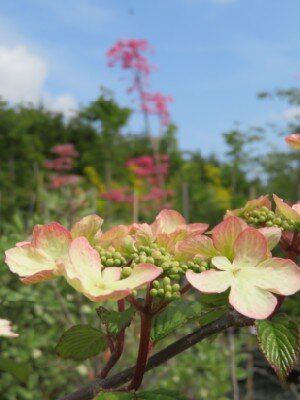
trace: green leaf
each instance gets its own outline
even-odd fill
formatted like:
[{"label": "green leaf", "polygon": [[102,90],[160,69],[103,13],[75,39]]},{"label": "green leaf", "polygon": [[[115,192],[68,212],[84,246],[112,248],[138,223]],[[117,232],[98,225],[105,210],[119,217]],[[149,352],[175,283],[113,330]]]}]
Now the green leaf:
[{"label": "green leaf", "polygon": [[187,398],[181,395],[176,392],[164,389],[157,389],[159,390],[148,391],[132,394],[134,393],[118,392],[104,392],[97,397],[97,400],[187,400]]},{"label": "green leaf", "polygon": [[151,341],[158,341],[162,339],[168,335],[179,327],[185,324],[194,320],[198,319],[201,314],[202,309],[202,305],[198,302],[191,301],[185,300],[176,300],[169,304],[167,308],[160,314],[155,317],[153,321],[153,325],[151,335]]},{"label": "green leaf", "polygon": [[92,327],[88,325],[77,325],[70,328],[70,329],[63,333],[56,347],[56,352],[59,356],[63,358],[67,358],[79,361],[84,360],[91,357],[96,355],[107,348],[107,344],[105,335],[99,330]]},{"label": "green leaf", "polygon": [[137,398],[133,393],[119,392],[105,392],[101,394],[97,398],[97,400],[136,400]]},{"label": "green leaf", "polygon": [[148,391],[142,392],[138,394],[138,400],[186,400],[188,399],[177,392],[176,392],[164,389],[157,389],[159,390]]},{"label": "green leaf", "polygon": [[208,294],[201,294],[200,299],[200,303],[208,307],[212,308],[219,307],[223,306],[228,305],[228,292],[222,292],[224,293]]},{"label": "green leaf", "polygon": [[129,326],[131,322],[134,315],[135,311],[133,307],[131,307],[122,312],[115,311],[113,310],[109,310],[103,307],[100,307],[96,310],[101,321],[105,326],[109,333],[113,335],[117,335],[120,331]]},{"label": "green leaf", "polygon": [[21,363],[8,359],[0,358],[0,370],[3,371],[8,372],[14,376],[21,382],[26,383],[30,374],[31,370],[31,369],[29,365],[25,363]]},{"label": "green leaf", "polygon": [[298,358],[300,347],[300,338],[298,326],[286,316],[281,313],[270,320],[264,320],[256,321],[257,334],[260,347],[263,353],[272,367],[275,371],[279,378],[283,381],[293,368]]},{"label": "green leaf", "polygon": [[210,323],[224,315],[226,311],[226,308],[222,307],[224,308],[219,308],[215,309],[205,312],[201,315],[200,314],[199,320],[200,326],[204,326]]}]

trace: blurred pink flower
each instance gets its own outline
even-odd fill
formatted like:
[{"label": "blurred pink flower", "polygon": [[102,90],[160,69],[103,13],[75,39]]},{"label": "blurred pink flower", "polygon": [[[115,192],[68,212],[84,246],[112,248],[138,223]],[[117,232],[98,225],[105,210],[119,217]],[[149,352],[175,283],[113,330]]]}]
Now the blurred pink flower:
[{"label": "blurred pink flower", "polygon": [[300,133],[295,133],[290,135],[285,138],[286,143],[291,147],[295,149],[300,149]]},{"label": "blurred pink flower", "polygon": [[65,144],[60,144],[53,147],[52,146],[51,152],[63,157],[78,157],[79,155],[73,144],[69,143]]},{"label": "blurred pink flower", "polygon": [[51,176],[51,179],[49,187],[52,189],[58,189],[65,186],[70,186],[75,185],[80,181],[80,177],[77,175],[55,175]]},{"label": "blurred pink flower", "polygon": [[170,121],[170,114],[168,108],[168,103],[173,102],[173,98],[170,96],[166,96],[159,92],[151,93],[145,91],[142,95],[142,101],[141,106],[142,110],[148,113],[158,115],[163,126],[167,126]]}]

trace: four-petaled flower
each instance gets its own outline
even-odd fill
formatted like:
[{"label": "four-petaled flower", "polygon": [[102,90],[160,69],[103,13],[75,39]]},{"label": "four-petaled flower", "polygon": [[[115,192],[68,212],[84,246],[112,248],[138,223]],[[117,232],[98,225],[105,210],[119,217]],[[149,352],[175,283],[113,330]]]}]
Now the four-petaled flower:
[{"label": "four-petaled flower", "polygon": [[101,301],[105,299],[120,299],[125,297],[134,290],[150,282],[159,276],[163,270],[153,265],[143,263],[135,266],[129,278],[121,279],[121,268],[115,267],[102,269],[100,254],[95,248],[100,247],[104,249],[113,246],[115,250],[120,251],[126,255],[133,247],[133,239],[129,234],[130,227],[122,225],[112,228],[106,232],[101,232],[102,219],[94,214],[83,218],[74,225],[70,232],[61,225],[55,222],[43,226],[39,225],[35,227],[32,242],[20,242],[13,248],[6,251],[6,262],[12,271],[18,274],[23,282],[29,284],[49,279],[62,275],[71,285],[93,301]]},{"label": "four-petaled flower", "polygon": [[[287,296],[296,293],[300,288],[300,270],[292,260],[270,257],[270,250],[278,240],[272,227],[273,235],[264,236],[267,227],[263,233],[253,228],[245,227],[245,223],[237,218],[230,217],[217,226],[212,233],[214,237],[198,240],[199,254],[205,254],[210,257],[214,268],[196,275],[193,271],[187,271],[186,276],[192,286],[203,293],[217,293],[226,292],[230,287],[229,302],[239,313],[254,319],[264,319],[271,315],[277,304],[277,299],[274,294]],[[189,243],[193,245],[195,251],[196,243]]]}]

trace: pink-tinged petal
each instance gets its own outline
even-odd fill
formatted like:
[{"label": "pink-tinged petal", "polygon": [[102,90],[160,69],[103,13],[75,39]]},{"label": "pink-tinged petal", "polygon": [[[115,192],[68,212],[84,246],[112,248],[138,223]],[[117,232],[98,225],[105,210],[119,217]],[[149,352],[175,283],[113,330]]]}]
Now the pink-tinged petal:
[{"label": "pink-tinged petal", "polygon": [[63,256],[67,254],[69,246],[71,242],[71,236],[69,231],[60,224],[56,222],[52,222],[45,225],[38,225],[34,227],[32,245],[37,248],[44,251],[46,254],[55,259]]},{"label": "pink-tinged petal", "polygon": [[202,234],[208,229],[209,225],[205,223],[191,223],[193,224],[188,224],[187,223],[186,228],[189,233],[193,233],[198,235]]},{"label": "pink-tinged petal", "polygon": [[83,293],[84,295],[92,301],[96,302],[100,302],[109,300],[116,301],[120,300],[126,297],[132,293],[132,289],[127,289],[117,290],[113,288],[106,288],[105,286],[101,288],[96,288],[95,293]]},{"label": "pink-tinged petal", "polygon": [[274,227],[264,227],[257,230],[266,238],[267,242],[267,246],[269,251],[271,251],[279,242],[282,234],[282,230],[280,228]]},{"label": "pink-tinged petal", "polygon": [[102,280],[105,282],[112,282],[120,280],[122,268],[120,267],[106,267],[102,272]]},{"label": "pink-tinged petal", "polygon": [[184,218],[181,214],[174,210],[162,210],[157,216],[154,222],[151,226],[154,235],[159,235],[157,234],[165,233],[167,234],[173,232],[181,225],[185,225],[186,223],[185,219]]},{"label": "pink-tinged petal", "polygon": [[212,238],[214,247],[223,255],[227,257],[228,259],[233,260],[234,251],[233,250],[234,244],[239,234],[245,229],[246,229],[247,225],[244,221],[236,217],[229,217],[223,221],[214,228],[212,232]]},{"label": "pink-tinged petal", "polygon": [[231,262],[226,257],[222,256],[215,256],[217,257],[213,257],[211,261],[214,266],[219,269],[222,270],[226,271],[234,269],[233,268],[233,266]]},{"label": "pink-tinged petal", "polygon": [[268,195],[263,195],[255,199],[253,199],[247,202],[244,207],[240,208],[241,209],[229,210],[227,211],[225,217],[224,216],[225,219],[231,216],[241,217],[243,216],[245,212],[249,212],[254,210],[257,209],[262,209],[260,208],[265,207],[270,210],[272,209],[272,205],[270,200],[269,199]]},{"label": "pink-tinged petal", "polygon": [[254,286],[245,279],[235,279],[234,283],[232,284],[229,299],[230,304],[240,313],[250,318],[257,319],[265,319],[271,315],[277,305],[277,301],[276,297],[269,292],[258,287]]},{"label": "pink-tinged petal", "polygon": [[57,271],[56,270],[56,264],[54,260],[41,250],[35,248],[30,245],[24,245],[20,247],[11,248],[5,252],[5,261],[9,267],[11,271],[19,275],[22,280],[26,283],[33,283],[44,280],[51,279]]},{"label": "pink-tinged petal", "polygon": [[241,268],[250,267],[254,267],[265,259],[268,251],[266,238],[255,228],[248,227],[238,236],[234,244],[234,266]]},{"label": "pink-tinged petal", "polygon": [[23,242],[18,242],[16,243],[16,247],[20,247],[24,246],[29,245],[32,243],[28,241],[21,241]]},{"label": "pink-tinged petal", "polygon": [[292,206],[293,211],[294,209],[300,216],[300,202],[297,203]]},{"label": "pink-tinged petal", "polygon": [[0,319],[0,336],[5,337],[14,338],[19,336],[18,334],[13,332],[12,330],[11,323],[9,320],[4,319]]},{"label": "pink-tinged petal", "polygon": [[294,149],[300,150],[300,133],[295,133],[297,134],[292,134],[286,137],[285,140],[288,145]]},{"label": "pink-tinged petal", "polygon": [[208,258],[216,256],[220,254],[213,245],[212,239],[207,236],[203,235],[196,235],[198,236],[193,236],[179,243],[176,250],[180,256],[180,252],[183,256],[193,257],[197,255],[198,257]]},{"label": "pink-tinged petal", "polygon": [[154,240],[154,237],[150,225],[143,223],[144,224],[139,224],[139,226],[134,228],[134,234],[135,242],[137,246],[148,246],[152,244]]},{"label": "pink-tinged petal", "polygon": [[117,289],[129,289],[133,290],[138,288],[156,279],[163,271],[162,269],[155,266],[153,264],[143,263],[144,264],[139,264],[134,267],[131,274],[128,278],[113,283],[110,287],[114,287]]},{"label": "pink-tinged petal", "polygon": [[126,297],[131,294],[134,289],[137,289],[143,286],[157,278],[162,272],[162,269],[156,267],[152,264],[140,264],[133,268],[132,274],[128,278],[113,282],[103,282],[103,284],[96,287],[91,291],[84,293],[87,297],[94,301],[115,300],[119,300]]},{"label": "pink-tinged petal", "polygon": [[120,225],[111,228],[107,231],[103,233],[102,234],[99,241],[99,245],[104,248],[107,248],[112,245],[113,242],[122,238],[128,235],[129,227],[128,227],[124,225]]},{"label": "pink-tinged petal", "polygon": [[69,252],[70,262],[65,264],[65,273],[68,280],[75,280],[76,288],[83,290],[86,292],[93,289],[94,286],[99,282],[101,282],[101,265],[100,256],[98,252],[91,246],[86,238],[82,237],[78,237],[72,241]]},{"label": "pink-tinged petal", "polygon": [[277,210],[283,215],[287,218],[296,222],[300,222],[300,213],[297,209],[293,208],[286,203],[284,201],[274,194],[273,197],[277,207]]},{"label": "pink-tinged petal", "polygon": [[71,231],[71,235],[73,239],[77,238],[78,237],[86,237],[91,244],[96,245],[99,238],[101,234],[101,228],[103,221],[103,219],[98,216],[94,214],[95,215],[90,215],[85,217],[80,220],[72,227]]},{"label": "pink-tinged petal", "polygon": [[230,287],[233,277],[232,273],[227,271],[221,271],[211,270],[205,271],[201,273],[196,273],[190,270],[186,271],[186,279],[193,287],[201,292],[206,293],[220,293],[226,291]]},{"label": "pink-tinged petal", "polygon": [[243,269],[238,273],[242,275],[243,279],[256,286],[274,293],[284,295],[284,296],[291,295],[300,290],[300,268],[292,261],[288,259],[276,258],[269,258],[256,267]]}]

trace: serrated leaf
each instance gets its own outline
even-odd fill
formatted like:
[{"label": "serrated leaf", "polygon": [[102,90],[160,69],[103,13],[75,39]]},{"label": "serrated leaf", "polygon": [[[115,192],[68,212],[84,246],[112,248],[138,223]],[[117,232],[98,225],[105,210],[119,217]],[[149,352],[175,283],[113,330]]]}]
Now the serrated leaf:
[{"label": "serrated leaf", "polygon": [[138,398],[131,393],[119,392],[104,392],[97,397],[97,400],[135,400]]},{"label": "serrated leaf", "polygon": [[84,360],[91,357],[96,355],[107,348],[107,344],[105,335],[98,329],[96,329],[88,325],[77,325],[70,328],[70,329],[63,333],[56,347],[56,352],[59,356],[63,358],[72,359],[78,361]]},{"label": "serrated leaf", "polygon": [[276,316],[270,320],[264,320],[256,321],[257,334],[260,347],[263,353],[274,370],[280,379],[284,381],[286,377],[292,370],[298,358],[300,347],[299,327],[286,316],[281,314]]},{"label": "serrated leaf", "polygon": [[131,307],[122,312],[115,311],[113,310],[109,310],[103,307],[100,307],[96,310],[101,321],[105,326],[110,334],[117,335],[121,330],[130,325],[135,311],[133,307]]},{"label": "serrated leaf", "polygon": [[20,363],[13,360],[8,359],[4,358],[0,358],[0,371],[3,371],[8,372],[14,376],[21,382],[26,383],[28,379],[30,372],[31,369],[29,365],[25,363]]},{"label": "serrated leaf", "polygon": [[202,305],[198,302],[191,301],[185,300],[177,300],[170,303],[166,309],[162,313],[158,315],[154,318],[153,323],[151,334],[151,341],[158,341],[162,339],[168,335],[179,327],[187,323],[197,319],[201,314],[202,309]]},{"label": "serrated leaf", "polygon": [[187,398],[177,392],[172,391],[164,389],[157,389],[159,390],[147,391],[139,393],[138,394],[138,400],[187,400]]}]

